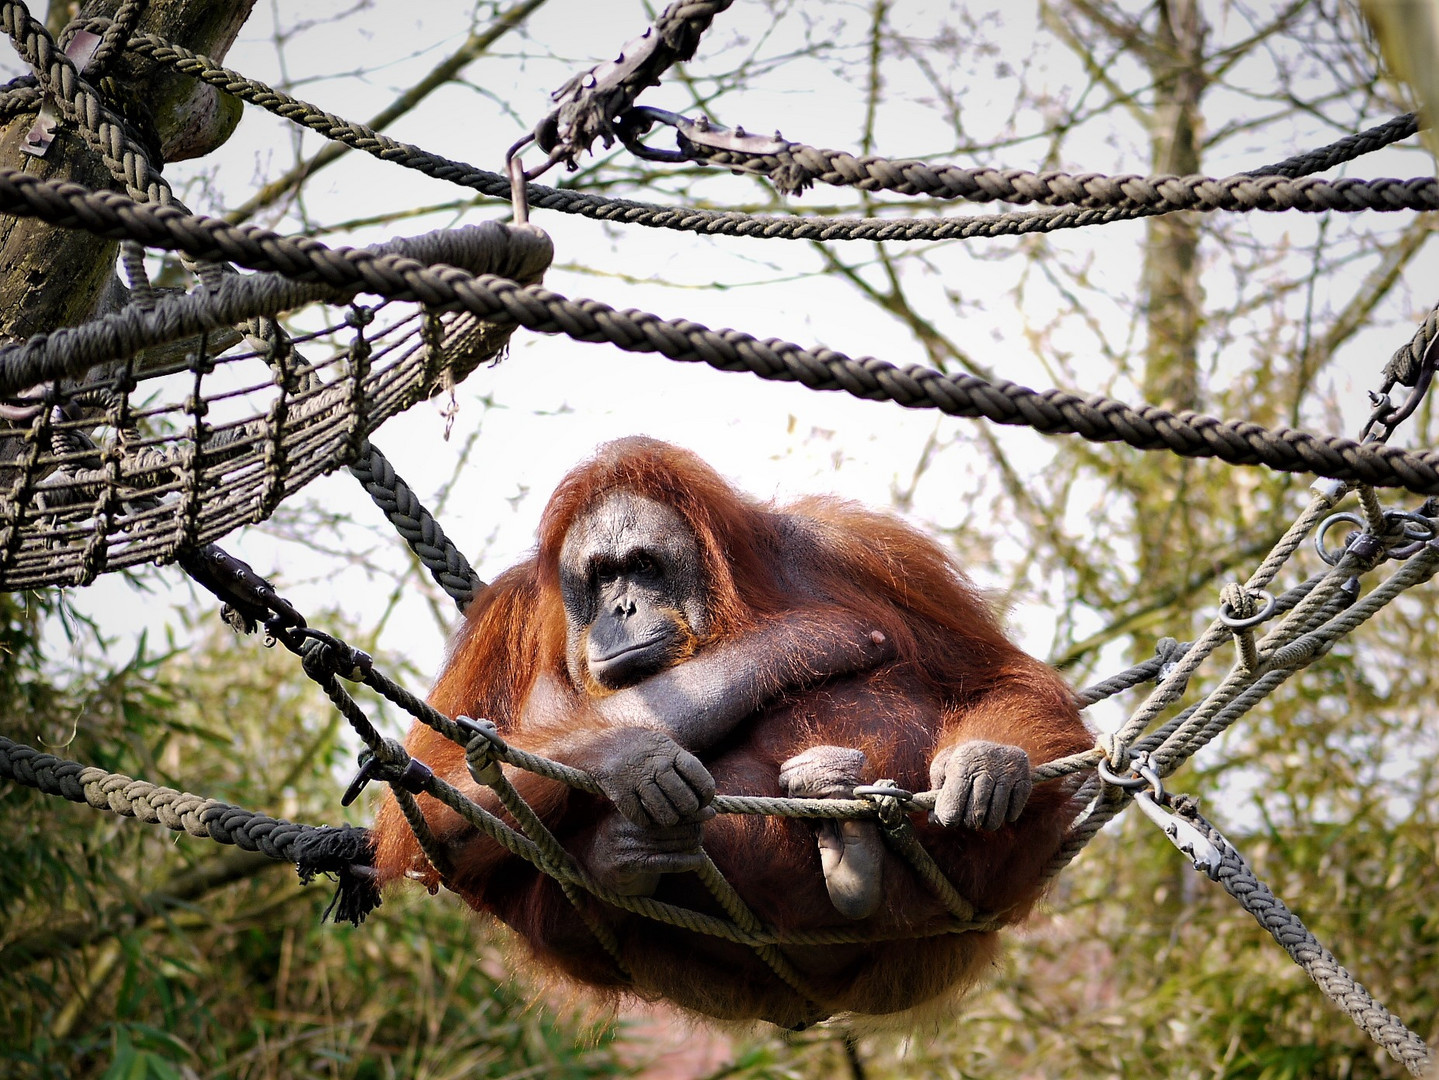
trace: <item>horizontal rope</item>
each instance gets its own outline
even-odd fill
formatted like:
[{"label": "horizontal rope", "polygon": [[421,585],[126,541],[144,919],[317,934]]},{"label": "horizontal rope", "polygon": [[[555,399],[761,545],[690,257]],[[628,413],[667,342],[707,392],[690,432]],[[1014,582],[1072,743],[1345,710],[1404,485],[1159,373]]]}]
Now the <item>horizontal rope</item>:
[{"label": "horizontal rope", "polygon": [[[574,301],[544,289],[449,268],[431,270],[412,260],[361,249],[328,248],[313,239],[288,239],[271,231],[139,204],[121,194],[44,181],[17,170],[0,168],[0,211],[34,216],[63,225],[286,275],[423,303],[441,309],[464,309],[482,318],[507,319],[532,330],[611,344],[630,352],[655,352],[679,361],[705,363],[720,370],[749,371],[765,379],[797,382],[812,389],[842,390],[857,397],[1032,428],[1047,434],[1076,434],[1095,442],[1123,442],[1135,448],[1362,482],[1381,487],[1402,487],[1420,494],[1439,493],[1439,452],[1418,453],[1346,439],[1144,406],[1134,407],[1099,394],[1085,398],[1060,390],[1036,391],[1004,381],[991,382],[968,374],[949,375],[917,366],[901,367],[873,358],[854,359],[830,349],[810,350],[778,339],[761,340],[735,330],[716,331],[687,320],[667,320],[639,311],[620,311],[595,301]],[[12,393],[46,378],[17,362],[27,344],[0,351],[0,393]]]},{"label": "horizontal rope", "polygon": [[296,863],[295,846],[317,834],[333,835],[352,827],[309,826],[271,817],[214,800],[63,759],[0,736],[0,779],[13,781],[48,794],[102,810],[262,854],[279,861]]},{"label": "horizontal rope", "polygon": [[[529,206],[578,215],[604,222],[716,235],[809,241],[930,241],[1028,235],[1092,226],[1168,212],[1149,208],[1115,207],[934,218],[816,217],[753,214],[659,205],[531,184],[526,187]],[[502,200],[509,200],[512,186],[506,176],[434,154],[327,111],[232,70],[207,57],[147,34],[130,40],[128,48],[349,147]],[[1270,174],[1293,177],[1330,168],[1414,134],[1418,126],[1413,114],[1405,114],[1375,127],[1244,175]]]},{"label": "horizontal rope", "polygon": [[786,190],[800,190],[811,181],[863,190],[969,201],[1172,212],[1181,210],[1247,212],[1342,212],[1439,209],[1439,182],[1432,177],[1333,180],[1245,174],[1226,177],[1045,172],[985,167],[968,168],[917,161],[858,156],[791,143],[781,154],[757,154],[689,145],[684,152],[693,160],[734,170],[765,174]]}]

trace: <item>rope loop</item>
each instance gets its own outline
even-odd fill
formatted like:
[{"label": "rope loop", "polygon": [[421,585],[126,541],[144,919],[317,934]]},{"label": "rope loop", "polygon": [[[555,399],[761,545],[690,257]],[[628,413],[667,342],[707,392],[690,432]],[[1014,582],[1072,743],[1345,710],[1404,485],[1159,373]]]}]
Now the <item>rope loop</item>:
[{"label": "rope loop", "polygon": [[914,793],[899,788],[895,781],[888,779],[881,779],[870,785],[861,785],[854,788],[853,793],[854,798],[869,800],[875,804],[880,822],[888,828],[896,828],[913,808],[915,798]]},{"label": "rope loop", "polygon": [[1130,768],[1130,745],[1119,732],[1100,732],[1096,739],[1096,746],[1103,756],[1100,765],[1116,773],[1123,773]]},{"label": "rope loop", "polygon": [[488,720],[478,720],[465,716],[456,717],[456,723],[469,738],[465,745],[467,765],[472,776],[476,782],[492,788],[503,776],[498,758],[509,748],[499,735],[495,724]]}]

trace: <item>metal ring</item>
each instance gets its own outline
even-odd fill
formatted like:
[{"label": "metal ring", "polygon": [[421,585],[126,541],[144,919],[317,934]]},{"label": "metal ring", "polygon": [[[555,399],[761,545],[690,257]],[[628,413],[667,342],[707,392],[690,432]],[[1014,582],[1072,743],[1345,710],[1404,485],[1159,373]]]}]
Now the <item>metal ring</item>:
[{"label": "metal ring", "polygon": [[1148,781],[1139,775],[1121,776],[1113,771],[1110,767],[1107,759],[1101,759],[1097,766],[1097,771],[1100,778],[1106,783],[1129,790],[1135,790],[1148,786]]},{"label": "metal ring", "polygon": [[1439,534],[1439,528],[1433,520],[1417,512],[1389,510],[1384,513],[1385,522],[1398,521],[1403,523],[1403,531],[1407,539],[1427,541]]},{"label": "metal ring", "polygon": [[1330,551],[1325,547],[1324,539],[1328,531],[1337,523],[1344,522],[1357,526],[1361,531],[1367,529],[1367,522],[1356,514],[1344,512],[1331,515],[1322,522],[1318,528],[1314,540],[1315,549],[1322,561],[1332,566],[1338,563],[1348,545],[1346,541],[1345,549],[1334,552]]},{"label": "metal ring", "polygon": [[1245,630],[1258,625],[1271,617],[1277,606],[1277,599],[1266,590],[1258,590],[1257,595],[1265,600],[1262,608],[1253,616],[1241,618],[1233,613],[1232,605],[1227,601],[1221,601],[1218,618],[1230,630]]},{"label": "metal ring", "polygon": [[853,797],[873,799],[884,798],[893,798],[905,801],[912,801],[915,794],[902,788],[877,785],[859,785],[852,790]]}]

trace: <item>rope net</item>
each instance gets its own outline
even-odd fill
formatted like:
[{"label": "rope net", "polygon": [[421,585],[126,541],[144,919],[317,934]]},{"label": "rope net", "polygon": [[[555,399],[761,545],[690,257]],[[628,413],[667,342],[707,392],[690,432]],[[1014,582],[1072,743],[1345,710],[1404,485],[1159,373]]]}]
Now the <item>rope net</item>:
[{"label": "rope net", "polygon": [[[416,303],[325,304],[326,326],[292,339],[267,315],[313,296],[341,295],[348,290],[299,285],[276,275],[228,275],[213,293],[206,288],[131,306],[108,318],[60,333],[61,368],[11,397],[0,412],[0,588],[87,584],[100,573],[146,562],[163,562],[272,514],[282,501],[316,477],[360,460],[369,434],[391,416],[458,383],[479,364],[497,357],[512,330],[457,313],[427,313]],[[549,244],[538,232],[495,225],[440,234],[394,245],[388,252],[418,251],[437,261],[533,279],[549,261]],[[20,345],[12,369],[54,340]],[[105,359],[87,366],[87,353],[102,353]]]}]

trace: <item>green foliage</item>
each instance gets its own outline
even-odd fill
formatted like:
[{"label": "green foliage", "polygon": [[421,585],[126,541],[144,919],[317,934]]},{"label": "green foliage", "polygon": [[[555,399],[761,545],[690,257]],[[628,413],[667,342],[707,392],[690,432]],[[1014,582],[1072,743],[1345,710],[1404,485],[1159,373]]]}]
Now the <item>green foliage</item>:
[{"label": "green foliage", "polygon": [[[5,911],[0,962],[0,1075],[24,1078],[334,1077],[502,1077],[530,1071],[572,1080],[618,1074],[611,1028],[571,1012],[534,1007],[533,989],[509,977],[501,951],[452,900],[410,899],[388,902],[361,929],[320,923],[329,890],[322,881],[305,890],[286,866],[12,787],[0,788],[6,829],[0,830],[0,899]],[[349,755],[332,708],[287,652],[262,650],[255,639],[238,639],[215,620],[185,652],[150,653],[144,644],[86,691],[86,677],[37,679],[41,662],[22,675],[0,660],[1,709],[28,719],[16,736],[70,757],[300,821],[333,820]],[[190,875],[218,870],[231,883],[194,893],[138,927],[125,914],[134,898],[179,886]],[[51,702],[48,712],[21,711],[14,697]],[[69,741],[56,740],[57,717],[69,717]],[[12,607],[16,621],[33,611]]]}]

